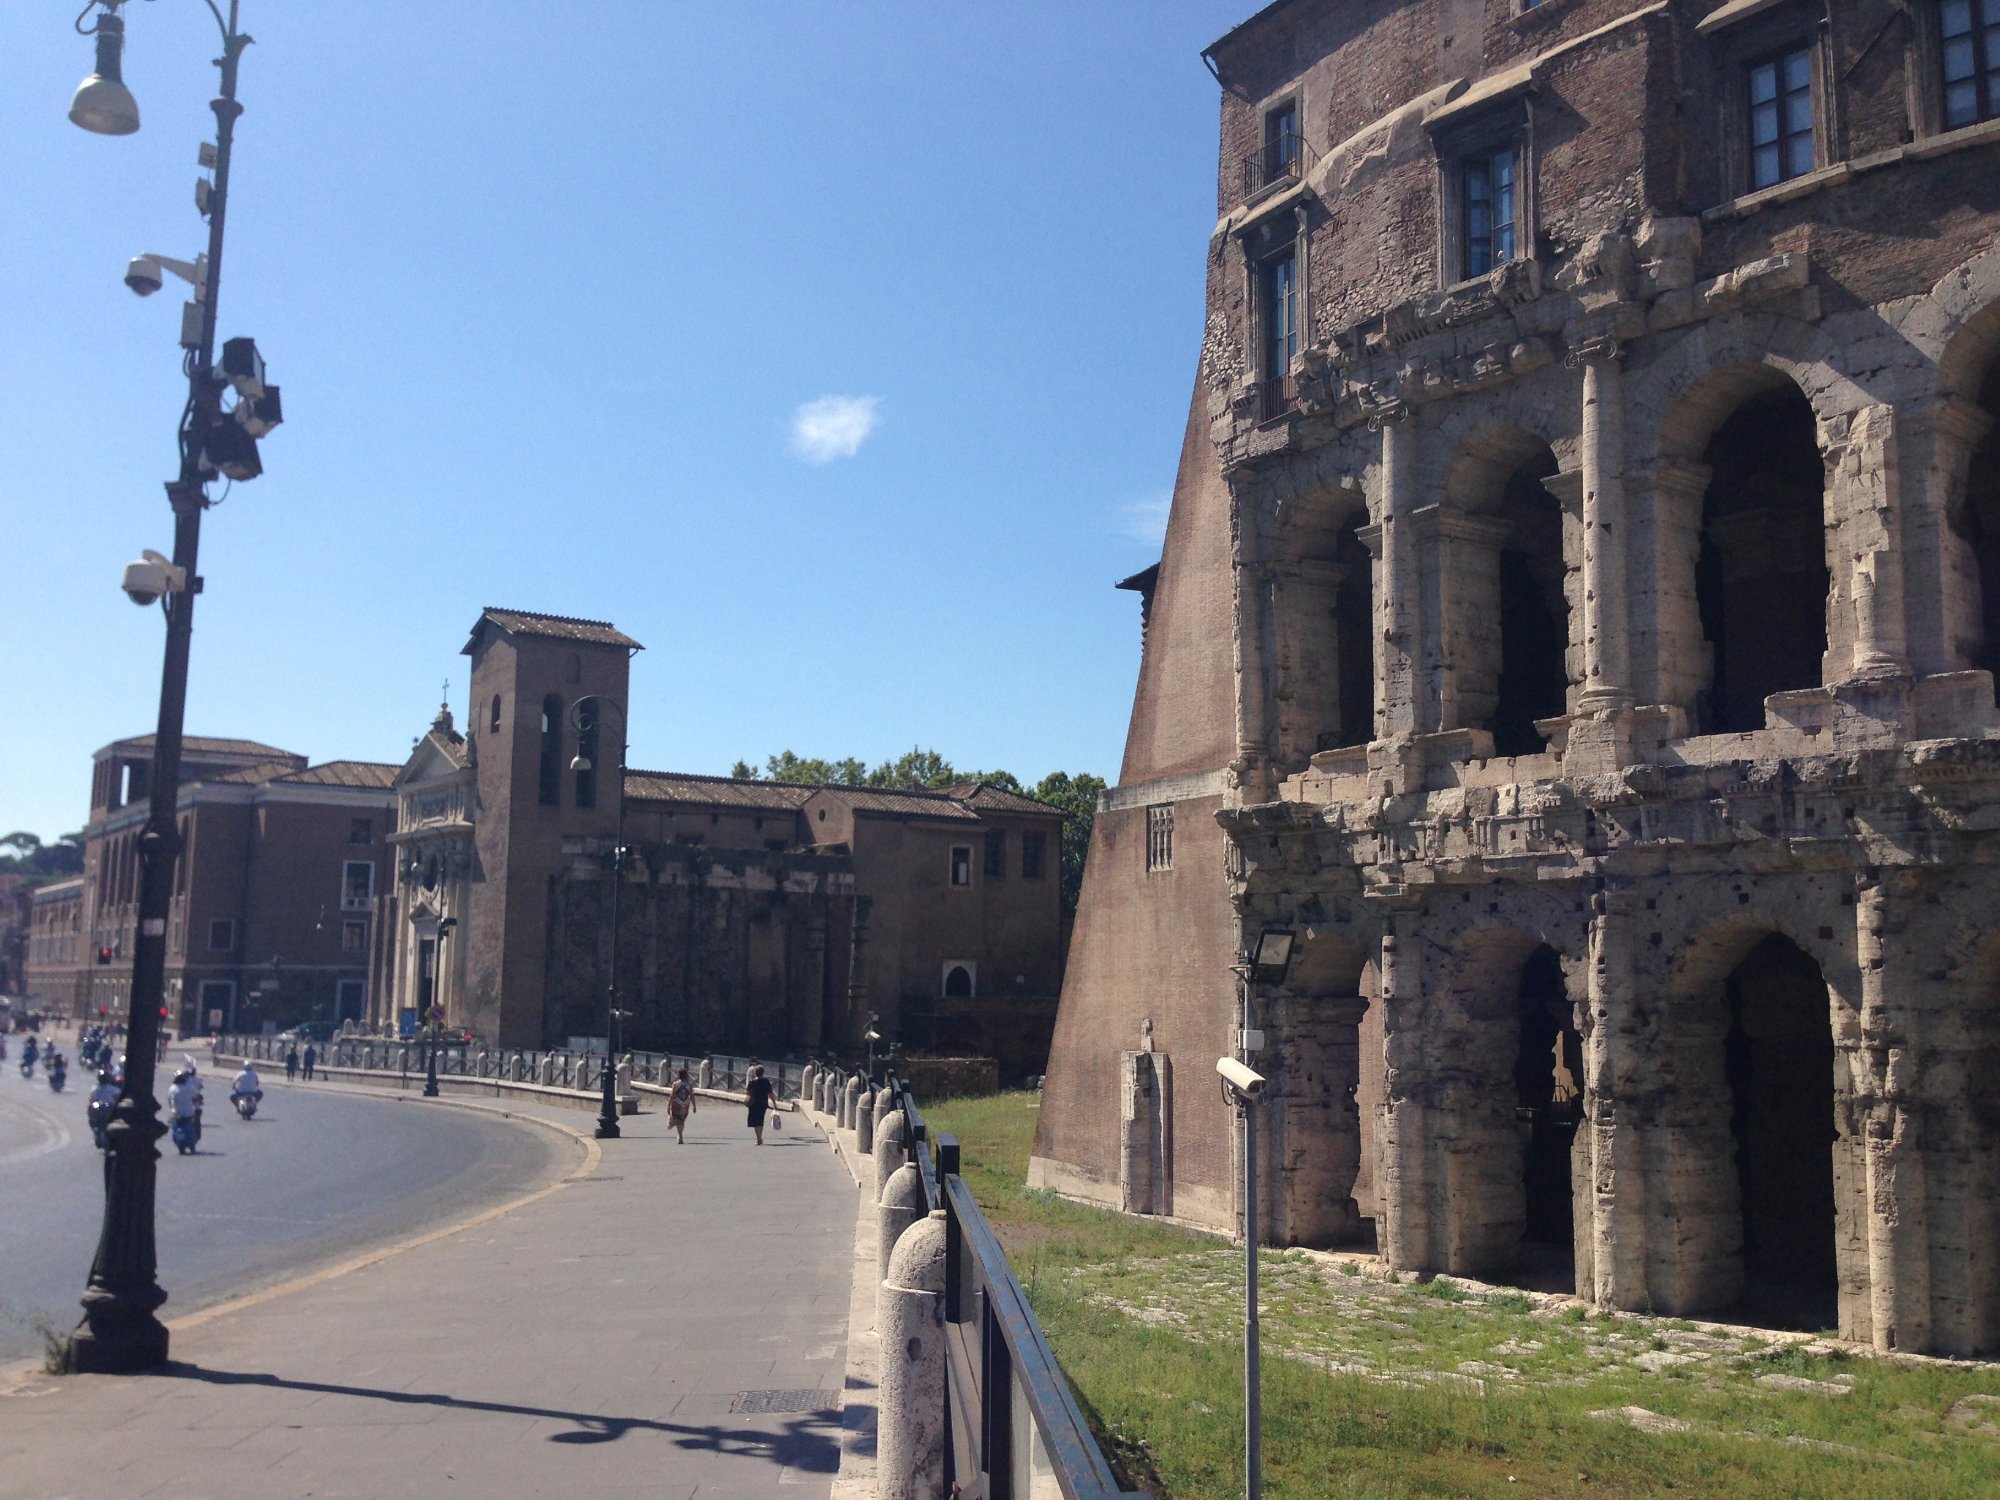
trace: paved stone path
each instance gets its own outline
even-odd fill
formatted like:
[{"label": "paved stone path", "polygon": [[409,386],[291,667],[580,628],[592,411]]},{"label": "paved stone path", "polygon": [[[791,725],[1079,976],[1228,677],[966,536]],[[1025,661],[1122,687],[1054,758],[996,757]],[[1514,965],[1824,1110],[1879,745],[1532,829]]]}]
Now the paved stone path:
[{"label": "paved stone path", "polygon": [[[428,1237],[366,1265],[195,1316],[173,1333],[174,1364],[158,1375],[0,1379],[0,1497],[127,1496],[520,1496],[599,1492],[713,1499],[827,1496],[838,1465],[856,1224],[856,1190],[813,1128],[795,1128],[754,1146],[739,1107],[707,1099],[679,1146],[659,1113],[630,1117],[596,1160],[577,1145],[578,1172],[516,1208]],[[509,1104],[508,1112],[589,1133],[589,1115]]]}]

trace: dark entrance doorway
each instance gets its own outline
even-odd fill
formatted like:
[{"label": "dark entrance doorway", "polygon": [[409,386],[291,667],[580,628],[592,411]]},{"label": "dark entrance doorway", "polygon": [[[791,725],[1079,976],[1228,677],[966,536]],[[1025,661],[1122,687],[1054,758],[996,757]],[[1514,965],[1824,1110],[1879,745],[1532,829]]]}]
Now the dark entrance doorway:
[{"label": "dark entrance doorway", "polygon": [[1573,1290],[1575,1282],[1571,1149],[1582,1114],[1582,1051],[1557,954],[1547,945],[1536,948],[1523,965],[1517,997],[1518,1041],[1514,1067],[1516,1122],[1522,1139],[1524,1207],[1520,1277],[1524,1283]]},{"label": "dark entrance doorway", "polygon": [[1696,589],[1702,631],[1713,652],[1713,675],[1701,713],[1701,732],[1744,732],[1764,728],[1764,701],[1771,693],[1820,686],[1826,635],[1827,572],[1823,510],[1824,477],[1814,412],[1805,395],[1787,382],[1781,389],[1744,401],[1714,434],[1703,457],[1712,474],[1705,497]]},{"label": "dark entrance doorway", "polygon": [[1836,1326],[1838,1310],[1835,1234],[1833,1043],[1828,1011],[1828,989],[1817,963],[1790,940],[1775,934],[1762,939],[1726,979],[1729,1025],[1724,1047],[1742,1224],[1743,1310],[1754,1321],[1775,1326],[1816,1329]]}]

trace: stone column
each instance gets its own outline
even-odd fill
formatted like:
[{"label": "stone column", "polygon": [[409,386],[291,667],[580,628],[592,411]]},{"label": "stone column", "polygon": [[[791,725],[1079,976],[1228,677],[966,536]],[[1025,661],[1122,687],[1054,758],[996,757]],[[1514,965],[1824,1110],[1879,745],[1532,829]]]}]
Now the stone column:
[{"label": "stone column", "polygon": [[1239,489],[1232,493],[1231,515],[1234,588],[1234,673],[1236,684],[1236,751],[1231,764],[1245,803],[1262,803],[1273,797],[1268,702],[1270,675],[1264,629],[1270,584],[1262,553],[1261,519],[1255,506]]},{"label": "stone column", "polygon": [[1914,898],[1907,881],[1886,870],[1881,878],[1858,888],[1856,912],[1860,981],[1860,1048],[1854,1069],[1855,1115],[1864,1132],[1869,1335],[1878,1350],[1927,1350],[1931,1342],[1930,1246],[1920,1102],[1915,1098],[1916,1016],[1910,993],[1922,983],[1909,969],[1899,937],[1906,920],[1897,906]]},{"label": "stone column", "polygon": [[1974,669],[1976,652],[1982,637],[2000,627],[2000,622],[1983,622],[1980,583],[1969,543],[1952,529],[1949,516],[1962,503],[1970,459],[1995,419],[1986,410],[1958,396],[1946,395],[1925,403],[1899,408],[1900,424],[1915,451],[1911,474],[1920,488],[1910,503],[1902,530],[1904,575],[1914,582],[1908,593],[1908,642],[1913,665],[1919,674]]},{"label": "stone column", "polygon": [[1500,665],[1499,550],[1511,530],[1511,523],[1496,518],[1466,515],[1439,504],[1414,511],[1410,523],[1419,551],[1417,588],[1420,624],[1415,666],[1417,732],[1437,732],[1465,727],[1489,719],[1497,705]]},{"label": "stone column", "polygon": [[1873,405],[1821,424],[1820,437],[1826,460],[1826,508],[1835,521],[1836,555],[1832,581],[1837,601],[1843,595],[1851,613],[1851,636],[1845,661],[1828,663],[1827,681],[1895,676],[1908,673],[1901,556],[1900,477],[1895,411],[1887,405]]},{"label": "stone column", "polygon": [[1647,1306],[1646,1192],[1639,1111],[1640,1074],[1642,1049],[1634,970],[1634,901],[1626,893],[1598,893],[1592,900],[1585,995],[1577,1009],[1585,1063],[1585,1114],[1572,1153],[1577,1295],[1601,1307],[1634,1310]]},{"label": "stone column", "polygon": [[896,1243],[882,1287],[879,1318],[881,1359],[877,1473],[877,1494],[881,1500],[938,1500],[945,1492],[944,1456],[946,1411],[944,1298],[946,1254],[945,1213],[939,1209],[911,1226]]},{"label": "stone column", "polygon": [[1619,343],[1608,338],[1575,350],[1570,359],[1582,366],[1583,586],[1584,683],[1578,701],[1583,712],[1604,712],[1630,706],[1628,579],[1626,568],[1628,517],[1624,491],[1624,417]]},{"label": "stone column", "polygon": [[1363,536],[1379,560],[1373,599],[1376,618],[1375,663],[1379,694],[1376,706],[1376,739],[1411,733],[1415,728],[1416,547],[1409,520],[1418,503],[1414,421],[1405,406],[1388,407],[1370,419],[1369,426],[1381,435],[1379,492],[1372,497],[1371,526]]},{"label": "stone column", "polygon": [[1421,1033],[1422,983],[1417,934],[1419,911],[1393,910],[1380,944],[1379,977],[1384,1019],[1384,1101],[1379,1112],[1381,1226],[1381,1250],[1390,1267],[1399,1271],[1429,1269],[1433,1264],[1434,1217],[1429,1199],[1429,1139]]}]

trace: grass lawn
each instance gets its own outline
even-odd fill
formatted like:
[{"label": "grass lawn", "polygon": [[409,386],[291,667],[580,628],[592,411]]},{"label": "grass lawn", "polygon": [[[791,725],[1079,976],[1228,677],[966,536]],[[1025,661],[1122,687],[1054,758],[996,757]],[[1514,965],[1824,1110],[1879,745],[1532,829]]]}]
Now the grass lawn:
[{"label": "grass lawn", "polygon": [[[2000,1497],[2000,1367],[1872,1358],[1836,1344],[1663,1318],[1589,1313],[1572,1302],[1450,1282],[1393,1282],[1368,1258],[1267,1249],[1260,1257],[1266,1493],[1282,1497],[1553,1496],[1908,1497]],[[944,1103],[925,1112],[934,1130],[959,1136],[964,1176],[989,1216],[1082,1403],[1127,1482],[1169,1500],[1220,1500],[1242,1494],[1242,1251],[1214,1238],[1061,1200],[1022,1187],[1037,1114],[1033,1093]]]}]

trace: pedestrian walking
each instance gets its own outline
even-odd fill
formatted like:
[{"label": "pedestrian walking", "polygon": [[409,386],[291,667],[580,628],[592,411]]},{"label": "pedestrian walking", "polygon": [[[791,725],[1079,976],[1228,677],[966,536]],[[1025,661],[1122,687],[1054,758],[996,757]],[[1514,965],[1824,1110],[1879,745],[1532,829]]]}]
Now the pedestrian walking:
[{"label": "pedestrian walking", "polygon": [[682,1067],[677,1072],[669,1092],[668,1106],[670,1123],[676,1131],[677,1143],[684,1144],[684,1131],[688,1118],[696,1109],[695,1095],[686,1068]]},{"label": "pedestrian walking", "polygon": [[316,1048],[309,1042],[304,1052],[302,1061],[304,1081],[312,1081],[314,1077],[315,1066],[318,1055]]},{"label": "pedestrian walking", "polygon": [[772,1104],[772,1083],[765,1077],[762,1065],[753,1065],[750,1070],[746,1090],[748,1105],[748,1123],[755,1135],[756,1144],[762,1146],[766,1115]]},{"label": "pedestrian walking", "polygon": [[299,1067],[300,1060],[297,1046],[293,1044],[288,1049],[284,1059],[288,1083],[295,1080]]}]

